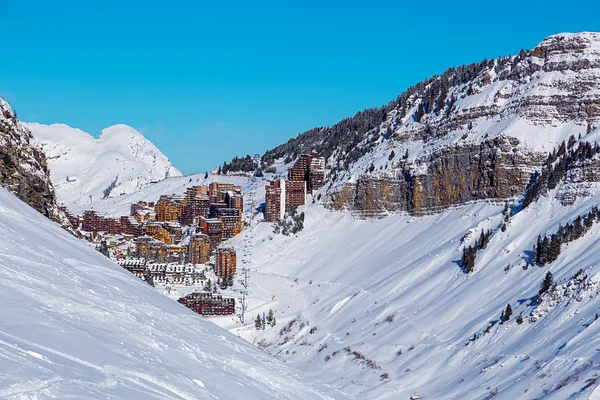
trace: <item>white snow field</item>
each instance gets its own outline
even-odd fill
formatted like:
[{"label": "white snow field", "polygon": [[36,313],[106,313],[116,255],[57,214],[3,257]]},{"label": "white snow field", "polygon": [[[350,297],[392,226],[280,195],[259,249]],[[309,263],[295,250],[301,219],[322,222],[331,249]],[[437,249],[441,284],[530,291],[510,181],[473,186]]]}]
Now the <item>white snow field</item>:
[{"label": "white snow field", "polygon": [[138,131],[126,125],[115,125],[103,130],[98,139],[83,131],[61,124],[46,125],[34,123],[28,123],[24,124],[32,133],[47,157],[52,181],[57,193],[58,200],[73,212],[77,214],[92,203],[104,198],[112,198],[137,191],[153,182],[174,176],[181,176],[180,172],[172,166],[167,157]]},{"label": "white snow field", "polygon": [[153,399],[340,399],[348,397],[342,393],[317,383],[161,294],[36,212],[4,189],[0,188],[0,322],[0,398],[19,399]]},{"label": "white snow field", "polygon": [[[224,316],[213,320],[304,372],[359,398],[372,399],[407,399],[414,394],[426,399],[547,399],[588,398],[600,383],[596,381],[600,372],[600,321],[595,321],[600,305],[598,301],[600,270],[600,223],[596,223],[584,237],[563,246],[558,261],[544,267],[532,266],[525,270],[525,262],[538,235],[556,232],[559,223],[565,223],[600,203],[600,194],[578,199],[573,206],[563,207],[551,194],[512,217],[505,232],[500,230],[503,206],[480,202],[433,215],[420,217],[395,215],[379,220],[357,220],[348,213],[332,212],[313,204],[302,207],[306,215],[305,229],[294,237],[272,234],[272,224],[261,223],[234,238],[239,260],[246,260],[251,271],[247,319],[251,325],[258,314],[274,309],[277,325],[258,332],[252,327],[242,327]],[[461,238],[471,232],[464,241],[468,246],[479,236],[481,229],[493,229],[489,246],[477,254],[474,273],[466,275],[458,264],[462,251]],[[534,312],[532,302],[547,271],[553,272],[558,289]],[[484,333],[491,321],[497,321],[508,302],[514,313],[508,322],[496,325]],[[581,267],[588,278],[571,279]],[[521,312],[525,321],[521,325],[515,321]],[[474,343],[470,340],[474,334],[480,336]]]}]

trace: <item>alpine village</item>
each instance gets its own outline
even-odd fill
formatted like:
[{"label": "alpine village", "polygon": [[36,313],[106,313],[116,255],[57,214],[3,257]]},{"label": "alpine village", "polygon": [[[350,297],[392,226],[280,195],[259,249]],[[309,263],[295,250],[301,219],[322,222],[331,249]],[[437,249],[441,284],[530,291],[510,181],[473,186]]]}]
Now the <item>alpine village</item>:
[{"label": "alpine village", "polygon": [[[65,206],[62,209],[79,236],[94,245],[96,249],[136,276],[154,287],[163,287],[169,292],[174,288],[193,288],[193,291],[178,299],[179,303],[204,316],[237,314],[244,324],[243,302],[236,307],[236,300],[227,289],[231,287],[237,275],[237,257],[235,249],[228,245],[228,241],[240,233],[250,218],[244,219],[244,198],[241,187],[233,184],[213,182],[205,186],[190,186],[183,196],[164,194],[157,198],[130,204],[130,215],[124,215],[119,218],[102,215],[92,209],[85,210],[83,215],[72,215]],[[296,207],[306,204],[307,195],[312,195],[323,186],[325,179],[325,159],[314,152],[299,156],[288,172],[288,179],[280,178],[265,183],[265,200],[261,209],[265,222],[281,222],[289,211],[295,212]],[[266,321],[274,324],[274,318],[271,312]],[[257,166],[261,161],[255,156],[252,163]],[[222,292],[229,292],[231,296],[225,296]]]}]

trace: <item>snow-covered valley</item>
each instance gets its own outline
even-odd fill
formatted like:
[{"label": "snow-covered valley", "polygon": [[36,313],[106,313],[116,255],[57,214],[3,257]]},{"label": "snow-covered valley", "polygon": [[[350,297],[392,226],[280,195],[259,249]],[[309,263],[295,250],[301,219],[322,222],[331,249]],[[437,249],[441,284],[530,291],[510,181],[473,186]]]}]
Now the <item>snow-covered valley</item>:
[{"label": "snow-covered valley", "polygon": [[[425,398],[479,399],[493,396],[504,399],[527,398],[588,398],[597,386],[600,358],[598,354],[600,326],[595,320],[600,310],[598,299],[600,272],[600,224],[596,223],[584,237],[564,246],[558,260],[546,267],[525,266],[538,234],[555,232],[558,225],[586,213],[600,201],[599,193],[566,208],[550,195],[512,217],[504,233],[501,228],[503,206],[481,202],[430,216],[418,217],[398,215],[375,221],[356,220],[348,213],[331,212],[317,205],[307,205],[305,228],[295,238],[273,234],[271,224],[258,224],[251,234],[249,318],[273,308],[278,324],[263,331],[237,326],[224,318],[216,321],[279,358],[307,373],[360,398],[397,399],[417,394]],[[488,247],[478,253],[474,274],[466,274],[459,265],[463,245],[475,241],[482,229],[493,231]],[[561,301],[544,303],[543,317],[532,323],[530,317],[539,312],[533,304],[547,270],[552,272],[559,287]],[[573,290],[573,277],[580,268],[587,277],[589,286]],[[509,302],[514,316],[504,324],[499,323],[501,314]],[[237,240],[239,253],[245,251],[244,231]],[[521,325],[515,321],[520,313],[525,321]]]},{"label": "snow-covered valley", "polygon": [[16,399],[84,398],[139,399],[229,399],[234,398],[259,399],[345,399],[345,394],[315,383],[303,375],[223,330],[177,303],[165,297],[32,209],[4,189],[0,187],[0,299],[0,397]]},{"label": "snow-covered valley", "polygon": [[[184,279],[155,281],[139,273],[154,289],[64,231],[0,188],[0,295],[5,306],[0,310],[0,397],[216,398],[505,399],[600,399],[600,144],[600,33],[552,35],[531,51],[450,69],[410,88],[387,105],[364,111],[329,128],[314,128],[258,157],[231,160],[226,172],[183,176],[156,147],[134,129],[120,124],[104,130],[98,139],[65,125],[22,124],[8,106],[3,114],[6,143],[23,143],[21,153],[33,153],[39,161],[22,161],[18,151],[6,145],[11,162],[3,174],[13,178],[8,190],[26,193],[34,185],[16,177],[14,165],[19,160],[43,178],[48,199],[63,203],[74,214],[88,213],[137,221],[135,233],[84,228],[83,218],[73,218],[72,229],[95,244],[118,249],[125,263],[187,265],[205,278],[189,283]],[[316,149],[326,162],[321,183],[298,209],[304,228],[288,237],[279,232],[281,225],[264,222],[267,181],[282,178],[306,153]],[[217,210],[233,209],[241,228],[217,244],[235,248],[238,266],[232,283],[215,284],[217,249],[202,262],[190,261],[190,236],[210,233],[206,219],[219,219]],[[195,290],[226,295],[237,307],[227,315],[200,318],[175,301]],[[184,248],[178,259],[141,252],[142,236],[169,250]],[[205,197],[210,214],[183,223],[184,208]],[[310,158],[295,183],[312,186]],[[219,188],[206,189],[213,182],[233,184],[219,201]],[[257,327],[253,322],[272,313],[276,322]],[[143,216],[131,209],[137,202],[147,202]],[[167,234],[147,229],[162,224]],[[35,203],[41,212],[47,204],[39,198]],[[36,149],[27,126],[43,152]],[[272,201],[288,201],[284,194]]]}]

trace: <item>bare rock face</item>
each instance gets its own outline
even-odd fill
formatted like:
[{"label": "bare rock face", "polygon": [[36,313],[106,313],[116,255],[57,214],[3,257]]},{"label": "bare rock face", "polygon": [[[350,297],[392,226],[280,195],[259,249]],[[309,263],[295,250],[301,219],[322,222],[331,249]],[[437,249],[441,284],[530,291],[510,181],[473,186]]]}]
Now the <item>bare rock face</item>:
[{"label": "bare rock face", "polygon": [[53,217],[58,215],[54,192],[50,179],[45,155],[34,145],[31,134],[21,123],[9,105],[4,100],[0,99],[0,184],[32,207],[44,213],[44,201]]},{"label": "bare rock face", "polygon": [[451,206],[479,200],[503,200],[520,196],[528,183],[533,170],[542,164],[544,158],[540,153],[520,151],[517,139],[509,137],[500,137],[478,144],[448,146],[416,162],[418,173],[405,167],[397,172],[395,177],[371,177],[367,174],[363,175],[353,184],[347,183],[338,192],[330,191],[332,208],[338,209],[349,208],[364,217],[378,217],[390,212],[402,211],[419,214],[443,210]]}]

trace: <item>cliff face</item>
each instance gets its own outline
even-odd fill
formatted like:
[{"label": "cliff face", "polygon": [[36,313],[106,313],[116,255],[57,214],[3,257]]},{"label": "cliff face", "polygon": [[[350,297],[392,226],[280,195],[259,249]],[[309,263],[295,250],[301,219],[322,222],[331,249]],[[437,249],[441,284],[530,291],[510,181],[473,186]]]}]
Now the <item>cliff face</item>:
[{"label": "cliff face", "polygon": [[397,170],[395,176],[384,175],[372,177],[367,174],[361,175],[355,183],[346,183],[336,190],[331,188],[327,194],[331,200],[331,206],[338,210],[347,208],[364,217],[377,217],[389,212],[402,211],[419,214],[442,210],[451,206],[479,200],[501,200],[522,195],[533,171],[543,163],[543,157],[540,153],[520,151],[518,139],[510,137],[499,137],[492,140],[486,140],[479,144],[446,147],[430,155],[428,159],[421,159],[416,163],[425,172],[415,173],[405,166]]},{"label": "cliff face", "polygon": [[0,184],[36,210],[43,212],[43,203],[47,203],[50,213],[55,216],[59,214],[57,209],[54,191],[50,179],[45,155],[35,145],[30,132],[21,123],[9,105],[4,100],[0,99]]},{"label": "cliff face", "polygon": [[399,211],[414,213],[431,212],[476,200],[503,200],[521,196],[533,172],[539,171],[549,153],[572,135],[588,141],[588,136],[599,125],[600,115],[600,34],[594,33],[553,35],[531,51],[523,51],[516,55],[450,69],[412,87],[382,108],[366,110],[329,128],[313,129],[266,153],[262,160],[267,162],[280,157],[291,157],[314,148],[327,157],[329,181],[321,191],[321,201],[336,210],[347,209],[360,216],[376,217]]}]

